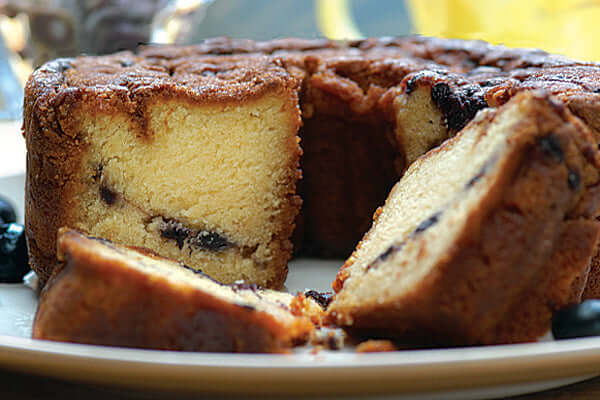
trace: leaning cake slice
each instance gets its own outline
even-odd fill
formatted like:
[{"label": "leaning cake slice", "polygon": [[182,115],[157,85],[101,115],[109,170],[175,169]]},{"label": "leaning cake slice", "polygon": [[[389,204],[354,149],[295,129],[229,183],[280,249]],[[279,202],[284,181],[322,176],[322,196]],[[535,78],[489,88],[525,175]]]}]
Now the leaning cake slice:
[{"label": "leaning cake slice", "polygon": [[591,256],[594,252],[600,227],[596,219],[600,199],[597,189],[600,167],[595,143],[588,129],[562,105],[539,93],[522,93],[500,109],[483,111],[459,134],[417,160],[390,193],[385,205],[377,212],[374,224],[337,276],[334,286],[336,297],[328,309],[328,319],[356,333],[374,336],[398,337],[452,344],[502,343],[534,340],[547,330],[553,311],[571,302],[579,301]]},{"label": "leaning cake slice", "polygon": [[309,298],[297,298],[287,293],[257,289],[255,285],[239,283],[231,285],[221,284],[199,271],[190,269],[184,265],[165,259],[146,250],[117,245],[105,240],[89,237],[70,229],[62,228],[58,238],[58,257],[64,264],[63,270],[50,280],[42,293],[33,328],[33,338],[41,339],[101,345],[191,351],[230,352],[284,352],[294,345],[305,343],[314,327],[312,320],[319,320],[322,308]]}]

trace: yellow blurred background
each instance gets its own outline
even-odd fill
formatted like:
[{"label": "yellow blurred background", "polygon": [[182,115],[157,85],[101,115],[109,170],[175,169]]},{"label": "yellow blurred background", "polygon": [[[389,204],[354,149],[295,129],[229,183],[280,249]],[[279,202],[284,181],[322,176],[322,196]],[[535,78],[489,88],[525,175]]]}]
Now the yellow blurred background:
[{"label": "yellow blurred background", "polygon": [[[478,39],[514,47],[533,47],[583,60],[600,60],[600,42],[596,40],[596,34],[600,32],[600,0],[406,0],[405,5],[411,20],[413,33],[449,38]],[[347,0],[317,0],[317,18],[320,29],[325,36],[334,39],[356,39],[364,36],[357,21],[361,16],[352,15],[352,3]],[[378,2],[373,0],[372,4],[376,6]]]},{"label": "yellow blurred background", "polygon": [[585,60],[600,60],[600,42],[596,40],[596,34],[600,33],[600,1],[596,0],[487,0],[483,1],[473,0],[407,0],[416,31],[425,35],[469,39],[479,39],[514,47],[538,47],[550,52],[563,54],[573,58]]}]

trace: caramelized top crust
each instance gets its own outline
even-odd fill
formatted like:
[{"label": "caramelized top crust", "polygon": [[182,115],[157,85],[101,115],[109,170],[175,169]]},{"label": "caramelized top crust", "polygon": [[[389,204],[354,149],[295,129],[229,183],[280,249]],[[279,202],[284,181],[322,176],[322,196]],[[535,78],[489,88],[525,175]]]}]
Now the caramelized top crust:
[{"label": "caramelized top crust", "polygon": [[362,49],[370,49],[382,47],[391,47],[400,48],[416,57],[431,60],[440,64],[452,66],[461,65],[464,70],[470,70],[481,66],[496,67],[503,71],[508,71],[518,68],[526,68],[535,67],[540,68],[578,64],[580,63],[559,55],[553,55],[538,49],[518,49],[492,45],[483,41],[435,38],[419,36],[398,38],[372,38],[352,43],[356,47]]},{"label": "caramelized top crust", "polygon": [[151,45],[141,46],[138,52],[141,56],[169,60],[184,57],[203,55],[228,55],[254,53],[271,54],[278,51],[300,51],[330,49],[341,49],[346,47],[343,42],[336,42],[324,39],[311,39],[289,38],[271,40],[271,41],[260,42],[244,39],[233,39],[225,37],[209,38],[197,45],[184,46],[162,45]]},{"label": "caramelized top crust", "polygon": [[[107,56],[56,60],[43,66],[32,75],[27,86],[28,93],[61,92],[82,90],[95,95],[114,96],[118,92],[125,100],[157,93],[185,96],[196,100],[225,101],[240,101],[276,87],[299,90],[301,84],[333,96],[350,105],[350,113],[367,113],[377,108],[388,114],[385,91],[400,84],[405,77],[414,72],[433,71],[437,82],[445,81],[452,89],[460,88],[462,97],[475,93],[484,98],[487,106],[497,107],[522,90],[545,89],[568,103],[577,102],[580,107],[600,100],[600,64],[579,62],[533,49],[513,49],[477,41],[450,40],[416,36],[399,38],[374,38],[350,42],[337,42],[320,39],[282,39],[264,42],[214,37],[194,46],[141,46],[137,54],[125,52]],[[572,111],[581,116],[582,111],[573,106]],[[29,107],[25,106],[26,121]],[[27,101],[32,101],[32,96],[26,96]]]},{"label": "caramelized top crust", "polygon": [[538,49],[516,49],[492,45],[482,41],[471,41],[433,38],[420,36],[374,38],[346,42],[321,39],[308,39],[288,38],[262,42],[240,39],[233,39],[224,37],[208,39],[199,44],[190,46],[160,46],[154,45],[142,46],[138,53],[144,57],[168,59],[201,55],[228,55],[253,53],[270,54],[286,52],[334,50],[347,51],[354,48],[362,52],[386,49],[401,53],[405,56],[410,56],[449,66],[460,66],[465,71],[481,66],[495,67],[507,71],[519,68],[559,66],[582,64],[562,56],[550,54]]},{"label": "caramelized top crust", "polygon": [[46,64],[34,72],[28,83],[28,88],[37,87],[65,91],[84,89],[98,93],[111,93],[126,92],[130,98],[157,91],[189,97],[196,100],[225,101],[241,101],[277,87],[295,90],[298,83],[280,64],[264,56],[240,58],[209,58],[205,57],[201,59],[181,57],[169,63],[162,63],[156,60],[143,58],[127,52],[107,56],[95,57],[80,57],[72,59],[59,59]]}]

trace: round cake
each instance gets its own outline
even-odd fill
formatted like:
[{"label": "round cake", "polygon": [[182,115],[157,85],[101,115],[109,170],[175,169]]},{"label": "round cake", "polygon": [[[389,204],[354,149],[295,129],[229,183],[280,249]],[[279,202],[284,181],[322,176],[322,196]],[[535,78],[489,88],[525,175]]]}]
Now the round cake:
[{"label": "round cake", "polygon": [[371,224],[373,215],[407,167],[422,154],[458,132],[483,109],[502,105],[519,92],[541,89],[554,96],[587,125],[597,140],[600,134],[600,69],[597,64],[578,62],[536,50],[511,49],[482,42],[410,37],[370,39],[351,42],[291,39],[260,42],[219,38],[188,47],[146,46],[133,53],[59,60],[46,64],[32,74],[25,91],[24,129],[28,150],[26,222],[31,264],[44,283],[56,266],[56,231],[64,225],[119,243],[143,247],[198,268],[226,283],[241,279],[269,287],[280,287],[285,279],[287,262],[294,251],[307,255],[347,257]]}]

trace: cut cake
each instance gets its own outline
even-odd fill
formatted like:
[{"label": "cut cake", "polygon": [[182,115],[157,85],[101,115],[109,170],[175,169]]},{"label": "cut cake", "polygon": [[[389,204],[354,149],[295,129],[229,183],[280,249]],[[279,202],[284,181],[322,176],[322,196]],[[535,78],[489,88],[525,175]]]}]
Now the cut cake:
[{"label": "cut cake", "polygon": [[27,83],[24,116],[24,132],[28,146],[26,205],[26,224],[31,264],[44,283],[56,266],[56,232],[64,225],[123,244],[143,247],[198,268],[220,281],[231,283],[239,279],[269,287],[280,287],[285,278],[287,262],[292,255],[292,231],[296,248],[308,255],[346,257],[371,224],[374,210],[383,203],[389,191],[412,161],[464,127],[481,109],[500,106],[519,92],[542,88],[559,99],[600,138],[600,68],[597,64],[577,62],[535,50],[510,49],[479,42],[412,37],[342,42],[291,39],[263,42],[219,38],[189,47],[149,46],[132,53],[54,61],[38,69]]}]

